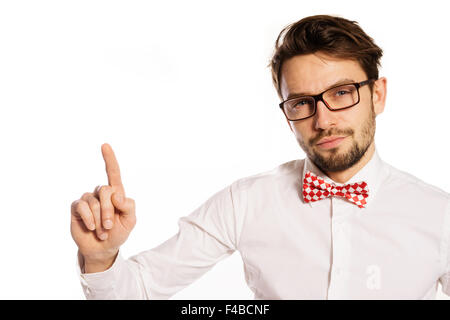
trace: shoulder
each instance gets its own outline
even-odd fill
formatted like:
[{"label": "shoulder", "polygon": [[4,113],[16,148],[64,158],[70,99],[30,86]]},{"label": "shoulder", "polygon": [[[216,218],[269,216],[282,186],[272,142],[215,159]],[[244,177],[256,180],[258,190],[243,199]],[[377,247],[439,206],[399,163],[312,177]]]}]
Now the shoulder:
[{"label": "shoulder", "polygon": [[406,193],[420,193],[424,197],[439,198],[443,200],[450,202],[450,194],[442,189],[423,180],[412,174],[405,171],[399,169],[389,164],[385,163],[386,166],[389,172],[386,185],[394,189],[399,190]]},{"label": "shoulder", "polygon": [[281,182],[286,183],[293,182],[301,176],[303,169],[305,159],[296,159],[281,164],[275,167],[265,171],[252,175],[241,178],[233,182],[232,185],[235,188],[241,190],[248,190],[253,188],[257,188],[272,187],[276,184],[279,184]]}]

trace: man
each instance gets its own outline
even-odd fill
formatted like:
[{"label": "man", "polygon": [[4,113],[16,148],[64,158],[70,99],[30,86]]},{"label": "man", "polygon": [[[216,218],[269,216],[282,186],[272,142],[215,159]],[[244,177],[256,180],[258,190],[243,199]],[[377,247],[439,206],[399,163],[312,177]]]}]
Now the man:
[{"label": "man", "polygon": [[109,185],[99,187],[72,203],[71,233],[77,245],[82,285],[87,299],[166,299],[194,281],[224,258],[238,250],[243,258],[246,280],[256,299],[433,299],[439,282],[445,293],[450,295],[450,198],[449,194],[387,164],[378,155],[374,141],[376,116],[384,110],[386,94],[386,78],[379,78],[378,72],[382,51],[355,22],[332,16],[311,16],[292,24],[280,32],[271,62],[273,81],[281,100],[280,107],[307,158],[288,162],[270,171],[237,180],[214,195],[195,211],[179,220],[179,233],[160,245],[125,260],[120,254],[119,249],[136,223],[134,201],[126,197],[117,161],[109,144],[102,145]]}]

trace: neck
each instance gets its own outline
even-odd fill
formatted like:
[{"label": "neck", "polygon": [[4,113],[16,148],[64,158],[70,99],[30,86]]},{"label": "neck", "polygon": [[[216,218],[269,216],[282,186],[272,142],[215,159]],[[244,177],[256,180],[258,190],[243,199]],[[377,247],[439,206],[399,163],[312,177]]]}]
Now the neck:
[{"label": "neck", "polygon": [[368,163],[372,157],[375,151],[375,146],[373,141],[362,158],[354,165],[346,170],[333,172],[325,172],[329,178],[330,177],[333,181],[340,183],[345,183],[348,181]]}]

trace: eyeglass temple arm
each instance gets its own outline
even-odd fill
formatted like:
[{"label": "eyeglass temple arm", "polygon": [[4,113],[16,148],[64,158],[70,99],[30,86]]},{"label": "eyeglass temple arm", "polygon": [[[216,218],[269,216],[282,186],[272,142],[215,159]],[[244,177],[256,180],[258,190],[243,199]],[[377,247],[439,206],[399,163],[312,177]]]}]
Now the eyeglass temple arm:
[{"label": "eyeglass temple arm", "polygon": [[359,83],[355,83],[358,85],[358,88],[367,84],[368,84],[373,81],[376,81],[376,79],[369,79],[364,81],[363,81]]}]

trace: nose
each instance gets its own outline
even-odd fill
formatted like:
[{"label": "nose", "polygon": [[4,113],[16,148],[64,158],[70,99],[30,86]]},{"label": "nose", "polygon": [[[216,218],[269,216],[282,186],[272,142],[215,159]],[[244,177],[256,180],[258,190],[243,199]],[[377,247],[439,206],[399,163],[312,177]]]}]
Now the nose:
[{"label": "nose", "polygon": [[336,121],[335,120],[335,116],[332,111],[329,110],[326,105],[322,101],[318,101],[316,107],[316,112],[314,116],[314,126],[316,130],[321,130],[319,129],[325,130],[332,126],[334,126]]}]

